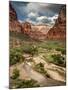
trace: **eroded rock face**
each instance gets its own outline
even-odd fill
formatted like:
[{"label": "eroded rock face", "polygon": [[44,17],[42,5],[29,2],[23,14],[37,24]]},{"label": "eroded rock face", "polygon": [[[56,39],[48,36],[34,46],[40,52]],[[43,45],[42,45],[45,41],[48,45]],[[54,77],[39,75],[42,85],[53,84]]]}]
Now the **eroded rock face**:
[{"label": "eroded rock face", "polygon": [[47,32],[48,32],[49,28],[49,26],[43,25],[36,25],[31,27],[32,29],[30,33],[30,37],[36,40],[45,40]]},{"label": "eroded rock face", "polygon": [[39,40],[44,40],[46,37],[46,35],[48,31],[50,28],[49,26],[43,25],[32,25],[31,23],[27,22],[23,23],[22,24],[22,33],[26,34],[32,38],[32,39]]},{"label": "eroded rock face", "polygon": [[21,32],[21,26],[17,19],[17,15],[14,9],[11,4],[10,2],[9,4],[9,30],[13,32]]},{"label": "eroded rock face", "polygon": [[22,33],[27,34],[29,35],[31,30],[31,24],[28,22],[24,22],[26,23],[22,23]]},{"label": "eroded rock face", "polygon": [[66,6],[63,6],[60,11],[58,18],[56,21],[55,26],[54,24],[53,28],[51,28],[47,34],[46,38],[48,39],[52,39],[56,40],[54,39],[59,40],[65,40],[66,36]]},{"label": "eroded rock face", "polygon": [[9,16],[10,21],[12,21],[17,20],[17,16],[15,11],[10,2],[9,5],[9,14],[10,18]]},{"label": "eroded rock face", "polygon": [[30,37],[37,40],[38,38],[38,40],[45,39],[46,33],[47,33],[49,29],[48,26],[42,25],[34,25],[28,22],[24,22],[22,23],[18,22],[17,17],[17,16],[16,12],[12,6],[11,2],[10,1],[9,8],[9,28],[11,32],[17,32],[25,34],[30,36],[28,37]]}]

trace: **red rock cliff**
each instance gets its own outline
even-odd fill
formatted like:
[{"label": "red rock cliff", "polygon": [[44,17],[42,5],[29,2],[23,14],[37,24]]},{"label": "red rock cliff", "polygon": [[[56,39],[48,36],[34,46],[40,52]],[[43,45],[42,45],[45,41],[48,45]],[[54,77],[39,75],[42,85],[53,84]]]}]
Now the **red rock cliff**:
[{"label": "red rock cliff", "polygon": [[47,34],[47,39],[52,39],[56,40],[54,39],[59,40],[64,40],[66,37],[66,6],[63,6],[60,11],[59,14],[58,19],[56,21],[54,27],[53,25],[53,29],[52,27]]},{"label": "red rock cliff", "polygon": [[14,9],[11,4],[11,1],[9,4],[9,30],[15,32],[21,32],[21,26],[17,19],[17,15],[15,10]]}]

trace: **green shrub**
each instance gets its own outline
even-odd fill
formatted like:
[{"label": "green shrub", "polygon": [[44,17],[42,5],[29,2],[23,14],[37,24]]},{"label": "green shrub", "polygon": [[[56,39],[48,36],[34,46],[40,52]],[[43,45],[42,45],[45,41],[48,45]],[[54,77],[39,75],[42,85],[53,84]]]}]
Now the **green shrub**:
[{"label": "green shrub", "polygon": [[20,50],[16,49],[11,49],[10,52],[10,65],[13,65],[21,61],[24,61],[24,57],[22,56],[22,52]]},{"label": "green shrub", "polygon": [[40,62],[39,64],[35,65],[35,70],[39,72],[40,73],[41,73],[45,76],[49,78],[50,78],[50,76],[44,68],[44,64]]},{"label": "green shrub", "polygon": [[[37,83],[38,82],[32,79],[30,80],[26,80],[16,79],[15,80],[11,80],[10,85],[11,83],[10,88],[16,87],[14,88],[26,88],[35,87],[39,87],[41,86]],[[12,85],[12,86],[11,87],[11,85]]]},{"label": "green shrub", "polygon": [[25,47],[23,50],[23,52],[28,53],[32,55],[37,55],[38,53],[38,48],[37,47],[32,45],[32,46]]},{"label": "green shrub", "polygon": [[57,51],[61,51],[62,54],[66,54],[66,49],[64,48],[56,48]]},{"label": "green shrub", "polygon": [[55,55],[52,55],[53,61],[55,64],[64,64],[64,57],[59,54]]},{"label": "green shrub", "polygon": [[13,79],[17,79],[19,76],[19,71],[16,67],[13,71],[13,74],[11,78]]},{"label": "green shrub", "polygon": [[35,65],[36,69],[40,72],[43,72],[44,70],[44,65],[40,62],[39,64]]}]

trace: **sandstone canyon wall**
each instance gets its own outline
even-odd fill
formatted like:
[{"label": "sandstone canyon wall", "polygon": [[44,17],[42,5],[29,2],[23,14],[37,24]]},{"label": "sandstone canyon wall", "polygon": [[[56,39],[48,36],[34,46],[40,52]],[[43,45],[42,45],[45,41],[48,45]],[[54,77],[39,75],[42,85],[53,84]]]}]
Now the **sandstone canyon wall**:
[{"label": "sandstone canyon wall", "polygon": [[53,29],[52,27],[47,34],[46,38],[48,39],[61,40],[65,40],[66,36],[66,6],[63,6],[60,11],[59,14],[58,19],[56,21],[54,27],[53,25]]},{"label": "sandstone canyon wall", "polygon": [[45,39],[45,37],[50,27],[46,25],[34,25],[26,21],[22,23],[18,22],[17,16],[16,12],[12,6],[10,2],[9,7],[9,28],[11,32],[16,32],[25,34],[32,38],[32,39],[39,40]]},{"label": "sandstone canyon wall", "polygon": [[21,32],[21,24],[18,22],[17,17],[16,11],[14,9],[11,4],[10,2],[9,5],[9,30],[13,32]]},{"label": "sandstone canyon wall", "polygon": [[16,12],[12,6],[10,2],[9,5],[9,30],[12,32],[16,32],[25,34],[34,39],[39,40],[53,39],[56,40],[65,40],[66,36],[66,6],[63,6],[60,11],[59,14],[58,19],[56,21],[54,26],[52,26],[54,27],[50,29],[50,27],[46,25],[34,25],[30,23],[25,21],[26,22],[22,23],[18,22],[17,16]]}]

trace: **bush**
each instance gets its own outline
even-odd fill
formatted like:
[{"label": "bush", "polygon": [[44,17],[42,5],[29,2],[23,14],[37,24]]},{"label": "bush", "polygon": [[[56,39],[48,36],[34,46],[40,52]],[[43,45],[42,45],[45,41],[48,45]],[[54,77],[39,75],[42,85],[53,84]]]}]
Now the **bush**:
[{"label": "bush", "polygon": [[38,63],[40,64],[35,65],[36,72],[37,70],[38,72],[43,74],[45,76],[49,78],[50,78],[50,76],[44,68],[44,67],[43,63]]},{"label": "bush", "polygon": [[17,79],[19,76],[19,70],[15,68],[13,71],[13,76],[10,78],[14,79]]},{"label": "bush", "polygon": [[40,63],[36,65],[35,66],[37,70],[37,71],[41,72],[44,71],[44,65],[41,63]]},{"label": "bush", "polygon": [[53,61],[55,64],[64,64],[64,57],[59,54],[55,55],[52,55]]},{"label": "bush", "polygon": [[10,84],[13,85],[9,87],[12,88],[14,87],[17,88],[26,88],[35,87],[39,87],[41,86],[37,83],[38,82],[32,79],[30,80],[25,80],[18,79],[14,80],[11,80]]},{"label": "bush", "polygon": [[11,49],[10,52],[10,65],[13,65],[21,61],[24,61],[24,57],[22,56],[22,52],[20,50],[16,49]]},{"label": "bush", "polygon": [[25,48],[24,47],[23,52],[28,53],[32,55],[34,55],[38,54],[38,48],[35,46],[30,46]]},{"label": "bush", "polygon": [[66,49],[64,48],[56,48],[57,51],[61,51],[62,54],[66,54]]}]

